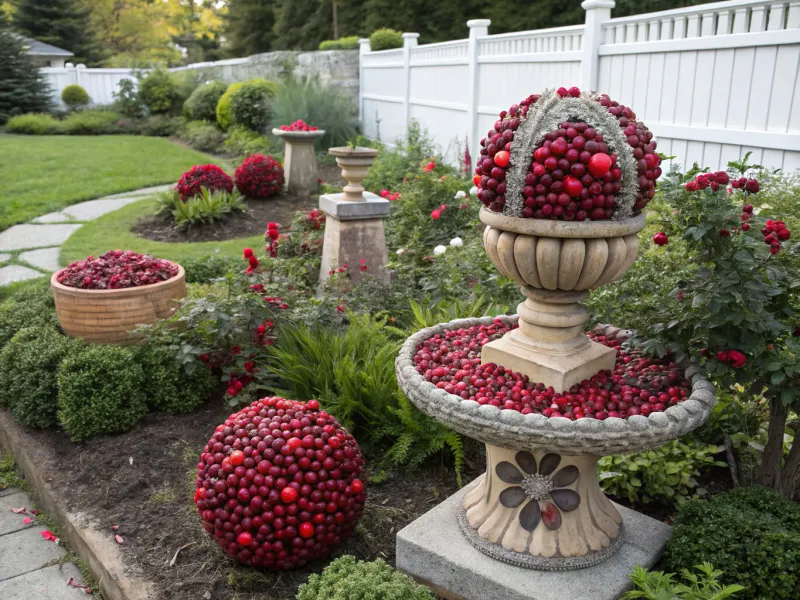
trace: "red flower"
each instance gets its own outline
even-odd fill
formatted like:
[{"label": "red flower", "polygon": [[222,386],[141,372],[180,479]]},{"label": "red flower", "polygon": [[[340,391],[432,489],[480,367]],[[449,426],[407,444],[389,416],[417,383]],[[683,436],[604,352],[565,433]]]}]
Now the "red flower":
[{"label": "red flower", "polygon": [[737,350],[728,350],[728,359],[733,367],[737,369],[742,368],[746,364],[747,360],[745,354]]},{"label": "red flower", "polygon": [[260,154],[254,154],[247,158],[235,171],[236,186],[244,196],[259,198],[269,197],[279,193],[284,182],[284,171],[280,163],[271,157]]},{"label": "red flower", "polygon": [[441,210],[439,209],[434,209],[431,213],[431,218],[434,220],[438,220],[441,216]]},{"label": "red flower", "polygon": [[729,352],[726,350],[721,351],[717,352],[716,356],[717,360],[721,362],[726,363],[729,361]]},{"label": "red flower", "polygon": [[387,198],[391,193],[389,190],[385,189],[383,189],[382,191],[381,189],[380,196],[383,198]]},{"label": "red flower", "polygon": [[668,239],[667,235],[663,232],[657,232],[653,237],[653,241],[656,245],[661,246],[668,244]]},{"label": "red flower", "polygon": [[337,311],[343,313],[344,311],[345,310],[343,305],[338,305],[337,307]]},{"label": "red flower", "polygon": [[279,231],[276,229],[269,229],[267,232],[268,237],[272,239],[273,240],[277,240],[279,237]]},{"label": "red flower", "polygon": [[225,190],[228,192],[233,192],[233,180],[219,167],[210,163],[209,165],[199,165],[193,167],[182,175],[177,184],[177,190],[180,198],[184,202],[200,193],[202,188],[205,188],[212,191],[217,190]]},{"label": "red flower", "polygon": [[259,264],[258,259],[254,256],[250,256],[248,260],[249,266],[253,269],[257,268]]},{"label": "red flower", "polygon": [[244,258],[248,259],[253,256],[254,256],[253,250],[250,248],[245,248],[243,252],[243,254]]},{"label": "red flower", "polygon": [[436,168],[436,163],[433,160],[424,167],[424,172],[430,172]]}]

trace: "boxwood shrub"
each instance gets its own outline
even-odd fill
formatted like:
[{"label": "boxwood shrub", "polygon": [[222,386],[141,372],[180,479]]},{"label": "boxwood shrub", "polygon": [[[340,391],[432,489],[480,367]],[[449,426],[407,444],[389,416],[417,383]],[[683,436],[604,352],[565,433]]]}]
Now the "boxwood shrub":
[{"label": "boxwood shrub", "polygon": [[10,133],[28,135],[47,135],[61,133],[62,122],[50,115],[46,114],[29,113],[15,116],[9,119],[6,124],[6,131]]},{"label": "boxwood shrub", "polygon": [[39,325],[21,329],[0,352],[0,380],[3,384],[0,388],[0,405],[8,405],[17,420],[30,427],[45,428],[56,423],[58,385],[57,374],[60,364],[71,353],[77,352],[83,343],[78,340],[64,336],[52,326]]},{"label": "boxwood shrub", "polygon": [[395,600],[434,600],[434,596],[425,588],[379,559],[373,562],[357,561],[355,557],[345,555],[331,562],[320,575],[316,574],[311,575],[306,583],[299,588],[296,600],[343,600],[366,599]]},{"label": "boxwood shrub", "polygon": [[358,34],[353,36],[348,36],[340,38],[337,40],[326,40],[319,43],[319,50],[347,50],[358,49],[359,45],[359,38]]},{"label": "boxwood shrub", "polygon": [[148,108],[152,114],[165,113],[173,111],[181,100],[181,96],[178,84],[171,74],[167,71],[161,68],[157,68],[152,70],[144,77],[139,81],[138,92],[139,96]]},{"label": "boxwood shrub", "polygon": [[389,49],[399,48],[403,46],[403,42],[402,33],[389,28],[382,28],[373,32],[370,37],[370,45],[371,51],[377,51]]},{"label": "boxwood shrub", "polygon": [[709,502],[695,500],[682,507],[677,516],[664,558],[664,565],[667,570],[677,572],[707,561],[724,570],[722,581],[726,583],[739,583],[746,588],[736,597],[748,600],[797,600],[800,596],[800,506],[784,498],[773,490],[756,486],[737,489],[716,496]]},{"label": "boxwood shrub", "polygon": [[195,369],[191,376],[187,375],[183,367],[176,359],[174,352],[163,346],[148,345],[138,348],[137,359],[144,372],[147,403],[150,408],[167,412],[186,413],[194,411],[210,397],[218,383],[218,379],[213,375],[210,369],[204,368]]},{"label": "boxwood shrub", "polygon": [[65,105],[71,109],[76,109],[86,105],[89,103],[90,99],[88,94],[84,88],[77,84],[72,84],[65,87],[62,91],[61,98]]},{"label": "boxwood shrub", "polygon": [[183,108],[184,116],[188,120],[216,122],[216,108],[222,95],[226,92],[228,85],[219,81],[211,81],[196,88],[184,103]]},{"label": "boxwood shrub", "polygon": [[41,283],[36,282],[25,286],[0,304],[0,350],[8,343],[18,331],[25,327],[38,326],[46,326],[55,330],[58,326],[58,321],[55,309],[55,303],[47,282]]},{"label": "boxwood shrub", "polygon": [[90,345],[64,359],[58,371],[58,418],[72,441],[79,441],[101,433],[114,433],[130,430],[147,412],[146,385],[144,371],[136,359],[135,351],[124,347],[108,345]]},{"label": "boxwood shrub", "polygon": [[270,106],[270,99],[275,96],[280,88],[278,83],[262,79],[254,79],[235,83],[229,86],[226,92],[221,96],[216,109],[216,114],[218,123],[222,129],[226,130],[233,125],[240,125],[256,131],[263,129],[269,121],[271,113]]}]

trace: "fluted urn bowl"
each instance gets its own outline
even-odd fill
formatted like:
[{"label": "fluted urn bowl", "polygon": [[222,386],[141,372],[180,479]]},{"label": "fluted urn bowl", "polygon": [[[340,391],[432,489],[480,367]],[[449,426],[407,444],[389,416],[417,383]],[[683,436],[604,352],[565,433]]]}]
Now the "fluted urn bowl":
[{"label": "fluted urn bowl", "polygon": [[[449,394],[424,378],[415,368],[414,355],[425,340],[445,330],[492,324],[494,317],[476,319],[460,319],[418,331],[405,342],[396,361],[398,383],[411,401],[424,413],[457,432],[486,444],[487,470],[471,487],[464,500],[464,510],[458,515],[462,532],[475,547],[496,559],[519,566],[545,570],[568,570],[592,566],[611,556],[622,544],[623,532],[622,518],[614,505],[600,489],[596,471],[597,460],[604,455],[643,451],[684,435],[704,423],[715,404],[715,388],[694,366],[686,365],[685,377],[691,381],[691,393],[686,400],[661,412],[620,418],[570,420],[501,409]],[[629,333],[612,326],[599,326],[596,332],[610,339],[625,338]],[[517,316],[501,317],[505,323],[516,322]]]}]

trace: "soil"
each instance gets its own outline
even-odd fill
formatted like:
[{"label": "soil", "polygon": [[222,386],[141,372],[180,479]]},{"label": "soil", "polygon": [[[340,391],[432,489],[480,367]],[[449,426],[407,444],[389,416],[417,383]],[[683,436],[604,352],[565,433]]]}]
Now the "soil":
[{"label": "soil", "polygon": [[[296,196],[286,193],[282,193],[278,196],[266,199],[244,199],[248,212],[231,214],[220,222],[194,227],[186,231],[180,231],[174,228],[173,223],[166,218],[154,215],[149,215],[141,218],[132,229],[134,233],[147,239],[164,242],[191,242],[220,241],[265,233],[267,223],[273,221],[279,224],[283,230],[290,226],[294,215],[298,211],[307,211],[317,208],[319,201],[318,196]],[[346,183],[341,179],[341,169],[335,165],[319,165],[319,175],[323,182],[340,187]]]},{"label": "soil", "polygon": [[[379,474],[384,481],[368,483],[368,497],[364,516],[354,536],[330,557],[293,572],[275,573],[237,566],[203,530],[192,501],[198,456],[214,430],[232,411],[221,400],[214,400],[199,412],[187,415],[150,414],[130,432],[116,436],[102,436],[81,444],[72,443],[62,432],[54,429],[29,432],[39,446],[51,450],[40,453],[43,463],[37,465],[68,509],[88,514],[100,529],[111,532],[112,525],[120,525],[118,532],[124,539],[123,550],[132,573],[153,582],[158,592],[155,597],[173,600],[294,600],[299,585],[313,572],[320,572],[332,557],[348,553],[367,560],[381,558],[394,565],[395,556],[395,533],[457,490],[456,478],[451,469],[440,464],[432,464],[412,472],[382,473],[377,464],[380,456],[368,456],[372,480]],[[467,475],[467,482],[480,473],[473,468]],[[181,549],[174,567],[168,565],[178,549]]]}]

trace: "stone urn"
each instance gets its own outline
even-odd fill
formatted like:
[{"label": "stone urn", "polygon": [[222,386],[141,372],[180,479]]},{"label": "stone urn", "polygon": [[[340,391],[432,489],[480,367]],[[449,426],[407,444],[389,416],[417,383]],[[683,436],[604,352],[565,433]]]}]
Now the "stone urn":
[{"label": "stone urn", "polygon": [[289,193],[300,196],[307,196],[313,194],[319,188],[319,178],[317,160],[314,144],[316,140],[325,135],[325,130],[305,131],[290,131],[273,128],[272,134],[285,140],[284,172],[285,176],[285,188]]},{"label": "stone urn", "polygon": [[377,150],[372,148],[343,146],[329,149],[329,154],[335,157],[338,165],[342,170],[342,176],[348,183],[343,189],[343,199],[349,201],[364,201],[363,193],[365,189],[361,184],[366,175],[369,168],[377,155]]}]

